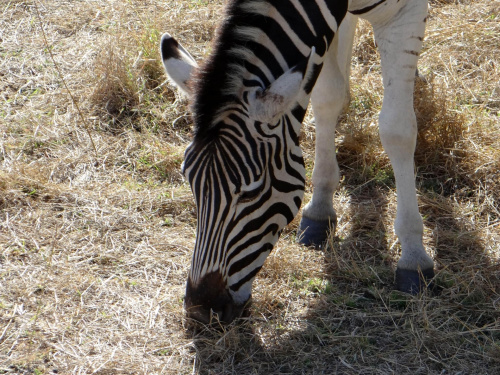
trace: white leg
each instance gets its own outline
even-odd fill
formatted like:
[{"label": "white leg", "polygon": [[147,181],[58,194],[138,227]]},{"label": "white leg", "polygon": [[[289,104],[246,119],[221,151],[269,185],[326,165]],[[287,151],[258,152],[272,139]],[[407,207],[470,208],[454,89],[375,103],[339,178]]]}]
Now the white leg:
[{"label": "white leg", "polygon": [[311,200],[304,208],[299,230],[299,240],[302,244],[319,246],[327,240],[329,228],[336,226],[336,214],[333,208],[332,199],[339,182],[340,175],[335,152],[335,129],[337,120],[343,109],[349,103],[349,77],[353,38],[357,21],[357,17],[348,14],[342,23],[338,33],[324,61],[324,66],[313,90],[311,100],[315,117],[316,131],[315,165],[312,176],[313,188],[313,195]]},{"label": "white leg", "polygon": [[416,143],[417,128],[413,105],[413,95],[415,72],[424,34],[427,11],[427,0],[411,0],[406,2],[395,16],[390,20],[372,20],[376,39],[381,54],[384,89],[384,100],[379,120],[380,134],[383,145],[390,158],[396,179],[397,199],[397,214],[395,224],[395,230],[402,247],[402,255],[399,261],[396,276],[396,287],[406,292],[417,293],[425,284],[419,275],[423,274],[425,280],[433,277],[433,260],[426,252],[422,243],[423,223],[419,212],[415,186],[414,161],[413,157]]}]

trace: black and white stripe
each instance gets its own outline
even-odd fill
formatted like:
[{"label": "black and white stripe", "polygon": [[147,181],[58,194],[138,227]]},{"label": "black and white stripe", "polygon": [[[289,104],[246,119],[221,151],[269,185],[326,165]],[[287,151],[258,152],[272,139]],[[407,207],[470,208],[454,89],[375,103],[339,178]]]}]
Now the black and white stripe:
[{"label": "black and white stripe", "polygon": [[337,219],[330,201],[340,178],[334,150],[335,124],[348,91],[348,68],[351,45],[334,38],[345,16],[346,39],[352,44],[354,29],[352,19],[360,15],[371,22],[380,47],[384,88],[389,94],[381,112],[381,137],[393,164],[397,181],[399,223],[396,232],[402,243],[402,254],[398,266],[404,291],[413,291],[414,279],[420,284],[419,269],[433,275],[433,263],[422,245],[423,228],[415,194],[412,153],[416,136],[414,115],[408,103],[412,103],[413,77],[423,37],[427,0],[230,0],[210,55],[202,66],[198,67],[188,52],[167,34],[162,37],[162,57],[167,72],[186,93],[191,93],[194,122],[194,140],[186,150],[183,170],[196,199],[198,223],[194,253],[187,283],[185,304],[190,316],[206,322],[212,310],[229,322],[241,313],[243,306],[250,298],[252,282],[278,238],[280,232],[296,215],[301,205],[305,182],[305,169],[299,142],[299,131],[314,87],[312,98],[318,130],[327,137],[316,138],[322,153],[317,153],[313,175],[314,190],[312,199],[304,209],[300,228],[309,237],[301,243],[314,244],[325,240],[331,223]]},{"label": "black and white stripe", "polygon": [[[264,124],[249,120],[247,96],[239,94],[255,89],[263,90],[291,68],[303,69],[313,46],[320,57],[325,54],[347,9],[347,1],[304,0],[246,1],[231,1],[217,40],[215,50],[196,78],[193,111],[195,118],[195,139],[186,152],[184,166],[185,174],[191,185],[198,207],[198,222],[197,237],[190,276],[192,283],[196,284],[207,274],[218,271],[224,276],[230,290],[235,291],[253,279],[276,241],[280,230],[293,219],[300,206],[304,188],[304,167],[298,141],[298,131],[307,107],[307,100],[294,106],[274,124]],[[310,93],[321,68],[320,63],[314,67],[309,84],[304,87],[306,94]],[[279,194],[280,200],[272,199]]]}]

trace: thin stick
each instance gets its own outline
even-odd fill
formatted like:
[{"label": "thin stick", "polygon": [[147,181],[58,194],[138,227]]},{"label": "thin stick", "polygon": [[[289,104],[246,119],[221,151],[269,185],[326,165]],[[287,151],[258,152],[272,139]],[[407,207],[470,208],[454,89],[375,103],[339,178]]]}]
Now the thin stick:
[{"label": "thin stick", "polygon": [[96,157],[98,157],[97,149],[91,135],[89,126],[84,117],[81,111],[79,106],[66,83],[66,82],[57,63],[56,62],[50,48],[46,35],[44,31],[41,17],[36,0],[34,3],[37,15],[44,40],[45,46],[48,51],[52,61],[59,76],[73,103],[77,109],[79,115],[83,123],[90,140],[95,153]]}]

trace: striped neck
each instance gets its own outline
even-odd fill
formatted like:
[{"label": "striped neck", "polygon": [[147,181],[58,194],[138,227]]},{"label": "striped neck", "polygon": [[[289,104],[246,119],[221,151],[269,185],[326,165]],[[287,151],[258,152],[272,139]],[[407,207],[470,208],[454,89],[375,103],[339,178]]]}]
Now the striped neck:
[{"label": "striped neck", "polygon": [[[334,35],[334,31],[345,13],[348,1],[320,0],[315,1],[305,0],[231,0],[227,6],[225,20],[219,27],[213,48],[213,52],[198,72],[193,82],[195,95],[192,108],[195,124],[195,139],[211,140],[217,134],[213,128],[217,126],[217,119],[222,111],[240,104],[245,91],[254,88],[264,89],[285,72],[308,56],[313,46],[319,56],[323,56],[329,47]],[[300,35],[292,31],[297,28],[301,30]]]}]

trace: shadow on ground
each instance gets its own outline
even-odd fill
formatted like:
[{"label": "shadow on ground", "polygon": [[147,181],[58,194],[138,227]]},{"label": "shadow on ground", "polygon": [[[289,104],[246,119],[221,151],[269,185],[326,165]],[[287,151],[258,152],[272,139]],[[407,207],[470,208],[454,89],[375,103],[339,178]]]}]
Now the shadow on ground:
[{"label": "shadow on ground", "polygon": [[[433,230],[432,242],[436,249],[437,272],[436,281],[443,289],[439,296],[433,296],[429,293],[414,297],[393,291],[393,267],[396,250],[388,241],[387,229],[388,191],[380,186],[368,185],[351,193],[350,226],[347,238],[332,237],[330,245],[323,254],[324,282],[319,286],[307,289],[308,303],[302,315],[288,315],[285,305],[272,314],[262,317],[254,313],[250,318],[224,330],[206,330],[200,333],[189,332],[194,342],[195,367],[200,374],[377,374],[499,373],[500,369],[500,335],[499,312],[500,268],[485,253],[482,241],[475,232],[467,231],[463,218],[458,216],[451,199],[424,193],[421,198],[426,227]],[[291,291],[300,295],[304,290]]]}]

